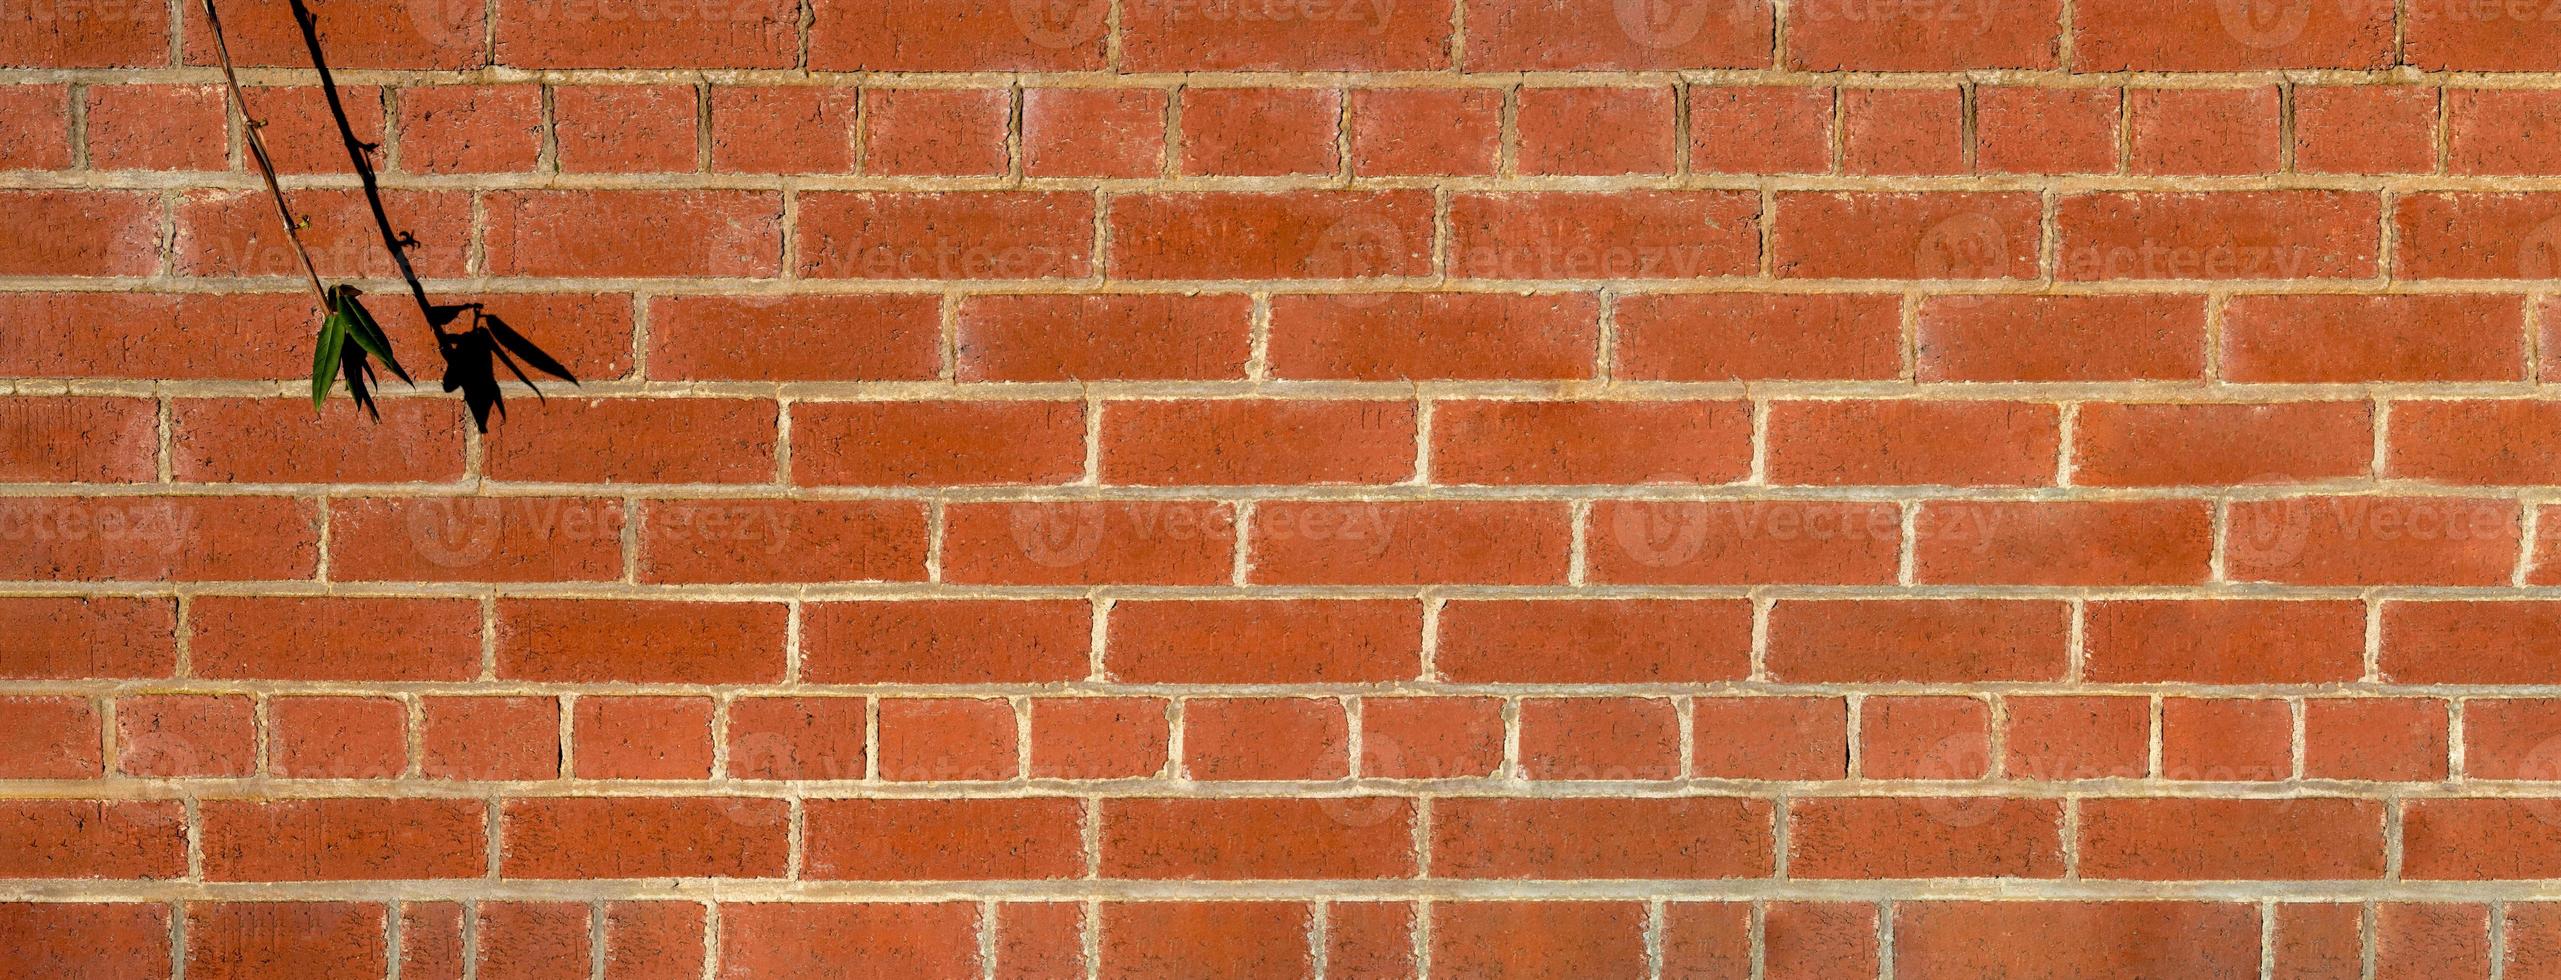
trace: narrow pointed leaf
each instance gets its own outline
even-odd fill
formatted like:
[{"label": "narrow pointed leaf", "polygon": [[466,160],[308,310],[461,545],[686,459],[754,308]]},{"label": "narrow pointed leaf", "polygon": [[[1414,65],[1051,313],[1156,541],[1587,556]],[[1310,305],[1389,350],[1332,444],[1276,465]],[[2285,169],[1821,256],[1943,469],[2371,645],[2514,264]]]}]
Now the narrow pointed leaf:
[{"label": "narrow pointed leaf", "polygon": [[501,348],[513,353],[535,368],[576,385],[578,380],[567,367],[517,332],[500,318],[492,316],[483,318],[493,337]]},{"label": "narrow pointed leaf", "polygon": [[345,317],[333,311],[324,321],[319,335],[313,380],[312,396],[315,408],[322,407],[333,385],[348,329]]},{"label": "narrow pointed leaf", "polygon": [[390,340],[366,308],[353,295],[344,298],[342,308],[349,316],[356,329],[351,337],[357,340],[360,347],[380,359],[392,373],[405,383],[414,383],[392,353]]}]

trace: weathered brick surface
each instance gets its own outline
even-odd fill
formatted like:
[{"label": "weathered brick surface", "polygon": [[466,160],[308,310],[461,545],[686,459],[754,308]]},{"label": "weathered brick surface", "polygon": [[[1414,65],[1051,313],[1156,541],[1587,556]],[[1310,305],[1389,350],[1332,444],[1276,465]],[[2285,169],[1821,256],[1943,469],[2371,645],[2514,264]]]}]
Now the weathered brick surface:
[{"label": "weathered brick surface", "polygon": [[2430,0],[399,0],[306,0],[426,291],[500,316],[578,376],[473,433],[346,162],[290,4],[221,0],[230,45],[322,275],[363,287],[421,384],[383,389],[381,421],[301,403],[313,307],[254,170],[197,0],[0,4],[0,977],[607,977],[2561,977],[2561,296],[2561,30],[2540,4]]}]

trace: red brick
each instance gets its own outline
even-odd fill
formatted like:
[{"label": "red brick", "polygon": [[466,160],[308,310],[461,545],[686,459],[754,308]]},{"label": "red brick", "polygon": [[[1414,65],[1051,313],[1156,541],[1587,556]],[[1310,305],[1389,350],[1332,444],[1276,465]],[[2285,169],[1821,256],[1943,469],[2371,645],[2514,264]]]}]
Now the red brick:
[{"label": "red brick", "polygon": [[[1670,902],[1664,907],[1661,932],[1663,976],[1681,978],[1748,976],[1753,972],[1755,955],[1752,918],[1754,910],[1750,902]],[[1874,930],[1873,913],[1869,914],[1869,929]]]},{"label": "red brick", "polygon": [[2274,907],[2271,958],[2275,977],[2290,980],[2348,980],[2363,977],[2363,906],[2347,903],[2288,902]]},{"label": "red brick", "polygon": [[1457,977],[1490,978],[1574,977],[1596,980],[1628,980],[1648,976],[1646,944],[1647,909],[1638,902],[1562,901],[1460,901],[1430,905],[1430,953],[1433,973]]},{"label": "red brick", "polygon": [[1772,245],[1774,274],[1784,278],[1875,279],[2026,279],[2038,276],[2041,235],[2041,204],[2034,194],[1998,192],[1962,193],[1782,192],[1778,195]]},{"label": "red brick", "polygon": [[2553,93],[2525,90],[2449,89],[2444,94],[2449,172],[2460,174],[2499,175],[2550,175],[2561,171],[2561,160],[2534,135],[2561,123],[2561,102],[2556,102]]},{"label": "red brick", "polygon": [[[486,272],[500,276],[565,277],[662,277],[685,276],[769,277],[780,273],[782,199],[776,193],[740,190],[523,190],[484,193]],[[802,198],[805,247],[809,227],[825,225],[824,198],[811,194]],[[553,2],[549,0],[510,0],[514,2]]]},{"label": "red brick", "polygon": [[1349,728],[1341,703],[1326,698],[1250,698],[1196,699],[1184,703],[1184,770],[1190,778],[1207,781],[1238,780],[1335,780],[1349,775]]},{"label": "red brick", "polygon": [[248,980],[285,976],[375,976],[387,970],[387,906],[375,903],[299,901],[264,902],[187,902],[183,927],[185,974],[198,980]]},{"label": "red brick", "polygon": [[1342,94],[1337,90],[1304,88],[1186,88],[1180,91],[1178,113],[1182,122],[1176,164],[1184,175],[1247,176],[1327,175],[1337,172],[1337,123],[1342,114]]},{"label": "red brick", "polygon": [[2211,505],[2203,500],[2009,502],[1933,501],[1922,504],[1914,521],[1916,576],[1923,583],[1989,585],[2147,585],[2201,584],[2209,577],[2214,535]]},{"label": "red brick", "polygon": [[213,800],[201,805],[205,876],[216,881],[414,880],[479,878],[485,871],[486,803],[476,799],[344,799],[294,800]]},{"label": "red brick", "polygon": [[465,472],[460,406],[426,399],[395,399],[380,406],[380,421],[356,411],[305,411],[298,398],[184,399],[171,402],[170,456],[174,478],[182,481],[218,483],[431,483],[458,480]]},{"label": "red brick", "polygon": [[2179,697],[2161,701],[2161,776],[2169,780],[2225,782],[2284,780],[2295,776],[2292,755],[2293,714],[2285,701],[2270,699],[2208,699]]},{"label": "red brick", "polygon": [[725,903],[719,906],[721,946],[717,956],[724,973],[739,980],[760,980],[833,975],[911,976],[966,976],[978,970],[978,905],[961,902],[863,903]]},{"label": "red brick", "polygon": [[1417,917],[1412,902],[1332,902],[1326,905],[1326,961],[1328,970],[1348,976],[1412,977],[1417,969],[1413,938]]},{"label": "red brick", "polygon": [[18,292],[0,295],[0,370],[17,377],[99,377],[188,379],[211,378],[275,380],[301,373],[306,381],[311,331],[318,314],[309,297],[290,294],[253,295]]},{"label": "red brick", "polygon": [[2548,980],[2561,970],[2561,907],[2549,902],[2513,903],[2506,907],[2502,933],[2505,955],[2503,975],[2521,980]]},{"label": "red brick", "polygon": [[205,596],[193,603],[190,622],[193,669],[199,676],[259,680],[372,680],[393,681],[466,680],[478,674],[480,662],[480,604],[467,599]]},{"label": "red brick", "polygon": [[951,600],[834,602],[804,605],[803,671],[809,681],[834,684],[1033,683],[1082,679],[1087,675],[1092,616],[1086,601]]},{"label": "red brick", "polygon": [[2062,822],[2061,803],[2051,800],[1975,798],[1879,797],[1797,799],[1789,802],[1789,876],[1818,879],[1955,878],[2061,878],[2065,866],[2058,829]]},{"label": "red brick", "polygon": [[986,192],[807,192],[798,196],[800,210],[794,246],[801,277],[877,280],[1029,279],[1076,278],[1091,275],[1094,229],[1094,197],[1082,192],[990,191]]},{"label": "red brick", "polygon": [[798,59],[800,9],[790,0],[743,0],[733,3],[705,4],[689,0],[651,0],[611,5],[590,5],[568,0],[499,0],[495,7],[496,62],[520,68],[702,68],[792,68]]},{"label": "red brick", "polygon": [[860,698],[770,698],[743,698],[729,703],[727,713],[728,776],[745,779],[798,780],[842,780],[863,778],[866,768],[866,701]]},{"label": "red brick", "polygon": [[2507,584],[2518,559],[2521,512],[2513,501],[2440,497],[2336,496],[2233,502],[2227,509],[2226,577],[2232,581],[2322,585],[2389,584],[2481,585]]},{"label": "red brick", "polygon": [[2398,246],[2392,262],[2396,277],[2415,279],[2543,279],[2561,276],[2561,195],[2513,193],[2423,193],[2398,197],[2392,219]]},{"label": "red brick", "polygon": [[1951,175],[1966,170],[1962,91],[1951,88],[1855,88],[1842,91],[1843,171],[1853,174],[1892,175]]},{"label": "red brick", "polygon": [[1617,335],[1615,375],[1633,380],[1696,381],[1825,380],[1880,380],[1898,377],[1902,369],[1901,312],[1896,296],[1851,294],[1784,295],[1756,293],[1702,294],[1627,295],[1615,304]]},{"label": "red brick", "polygon": [[1799,485],[1859,485],[2038,486],[2052,483],[2060,439],[2060,417],[2052,404],[1895,400],[1891,401],[1777,401],[1767,408],[1768,478],[1772,483]]},{"label": "red brick", "polygon": [[2561,511],[2549,506],[2537,508],[2536,540],[2530,543],[2531,551],[2527,557],[2526,582],[2533,585],[2561,584]]},{"label": "red brick", "polygon": [[834,485],[915,486],[1009,483],[1065,483],[1084,472],[1084,407],[1078,403],[1054,401],[865,401],[800,404],[794,408],[795,479],[802,484]]},{"label": "red brick", "polygon": [[1766,876],[1772,868],[1771,805],[1763,800],[1711,797],[1651,798],[1528,798],[1445,797],[1435,801],[1430,843],[1434,876],[1463,879],[1704,879]]},{"label": "red brick", "polygon": [[1208,963],[1223,975],[1245,979],[1315,976],[1309,942],[1311,914],[1308,905],[1292,902],[1228,902],[1166,901],[1162,902],[1113,902],[1101,906],[1099,951],[1101,975],[1130,980],[1178,980],[1199,975]]},{"label": "red brick", "polygon": [[1989,707],[1982,701],[1968,697],[1947,696],[1875,697],[1863,702],[1860,711],[1860,751],[1862,776],[1877,779],[1968,780],[1986,778],[1991,772],[1990,740],[1991,724]]},{"label": "red brick", "polygon": [[858,96],[855,89],[812,86],[721,86],[710,90],[711,135],[710,164],[714,173],[789,174],[849,174],[854,171]]},{"label": "red brick", "polygon": [[2472,699],[2464,703],[2464,776],[2474,779],[2511,780],[2550,780],[2561,762],[2561,702],[2538,698]]},{"label": "red brick", "polygon": [[0,89],[0,170],[56,170],[70,167],[72,159],[68,86],[60,85],[21,85]]},{"label": "red brick", "polygon": [[429,697],[421,700],[421,775],[436,779],[551,779],[562,775],[562,752],[558,702],[550,698],[522,697]]},{"label": "red brick", "polygon": [[1501,92],[1493,89],[1355,88],[1350,101],[1350,154],[1353,173],[1362,176],[1446,175],[1492,175],[1497,169],[1500,151],[1500,119],[1505,101]]},{"label": "red brick", "polygon": [[2366,402],[2332,402],[2167,404],[2084,404],[2076,416],[2072,470],[2074,483],[2089,486],[2188,486],[2286,483],[2362,477],[2370,472],[2374,446],[2372,407]]},{"label": "red brick", "polygon": [[1007,126],[1012,104],[1008,89],[874,89],[865,91],[862,118],[863,172],[879,175],[999,176],[1008,170]]},{"label": "red brick", "polygon": [[2115,296],[1992,295],[1932,297],[1921,302],[1917,325],[1917,377],[1923,382],[2028,382],[2201,380],[2205,369],[2205,305],[2195,298],[2135,295]]},{"label": "red brick", "polygon": [[697,171],[699,103],[697,87],[688,85],[618,85],[610,86],[559,86],[552,91],[557,165],[563,173],[677,173]]},{"label": "red brick", "polygon": [[2314,173],[2424,173],[2434,171],[2437,158],[2436,128],[2439,92],[2427,86],[2298,86],[2294,92],[2294,157],[2297,170]]},{"label": "red brick", "polygon": [[1834,92],[1831,88],[1812,86],[1693,86],[1688,94],[1690,168],[1703,173],[1738,174],[1825,173],[1832,169]]},{"label": "red brick", "polygon": [[[218,85],[115,85],[88,88],[84,107],[89,167],[99,170],[218,171],[229,168],[229,114],[226,90]],[[56,166],[68,166],[67,158]]]},{"label": "red brick", "polygon": [[1231,380],[1243,378],[1249,358],[1251,301],[1242,295],[1080,295],[971,296],[960,299],[956,319],[956,377],[962,381],[1024,382],[1106,380]]},{"label": "red brick", "polygon": [[2538,71],[2561,67],[2561,60],[2552,56],[2550,44],[2561,39],[2561,32],[2534,7],[2483,6],[2432,3],[2413,7],[2407,20],[2406,62],[2427,70]]},{"label": "red brick", "polygon": [[1610,175],[1671,173],[1676,158],[1673,91],[1667,88],[1525,87],[1517,91],[1515,117],[1518,139],[1515,163],[1519,172],[1528,175]]},{"label": "red brick", "polygon": [[2374,975],[2381,980],[2444,976],[2491,975],[2492,908],[2475,904],[2385,902],[2374,905]]},{"label": "red brick", "polygon": [[130,191],[16,190],[0,192],[0,208],[13,216],[13,233],[0,239],[0,276],[145,276],[160,272],[161,208],[157,195]]},{"label": "red brick", "polygon": [[2068,611],[2058,602],[1996,600],[1779,601],[1769,613],[1768,670],[1774,678],[1792,681],[1982,682],[2000,680],[2060,680],[2064,674]]},{"label": "red brick", "polygon": [[2149,773],[2150,703],[2139,697],[2059,696],[2055,697],[2012,697],[2005,700],[2004,772],[2011,777],[2042,780],[2071,780],[2105,778],[2139,778]]},{"label": "red brick", "polygon": [[1860,0],[1817,0],[1788,7],[1789,65],[1813,71],[1950,71],[1986,68],[2055,68],[2060,40],[2061,2],[2050,0],[1969,8],[1926,5],[1881,4]]},{"label": "red brick", "polygon": [[993,968],[997,975],[1028,980],[1076,980],[1085,976],[1086,908],[1081,902],[1010,902],[997,906]]},{"label": "red brick", "polygon": [[2225,306],[2222,374],[2229,380],[2245,382],[2348,383],[2372,381],[2514,381],[2526,379],[2524,311],[2514,297],[2453,295],[2435,296],[2306,295],[2237,297]]},{"label": "red brick", "polygon": [[763,483],[771,480],[775,464],[776,404],[768,400],[713,398],[624,398],[552,401],[511,421],[484,441],[485,470],[492,478],[533,482],[636,483]]},{"label": "red brick", "polygon": [[342,581],[444,581],[505,582],[601,581],[620,578],[622,502],[603,498],[509,497],[410,497],[344,498],[331,500],[331,575]]},{"label": "red brick", "polygon": [[1252,581],[1269,584],[1413,585],[1430,583],[1563,584],[1571,535],[1566,508],[1542,502],[1489,501],[1271,502],[1256,506],[1248,546]]},{"label": "red brick", "polygon": [[19,902],[0,904],[0,939],[11,951],[11,962],[0,966],[0,975],[16,980],[72,976],[165,976],[171,974],[170,907],[164,904],[124,903]]},{"label": "red brick", "polygon": [[542,139],[541,90],[534,85],[430,85],[400,89],[398,99],[399,140],[396,155],[396,170],[420,174],[529,173],[537,167]]},{"label": "red brick", "polygon": [[1626,483],[1731,483],[1748,477],[1752,457],[1749,407],[1732,402],[1625,401],[1461,401],[1435,403],[1430,448],[1433,483],[1445,484],[1508,485],[1570,485]]},{"label": "red brick", "polygon": [[425,980],[461,980],[465,974],[464,907],[458,902],[411,902],[400,905],[398,962],[403,977]]},{"label": "red brick", "polygon": [[1455,276],[1488,279],[1683,279],[1751,274],[1759,264],[1758,196],[1730,191],[1633,191],[1610,193],[1556,191],[1456,194],[1449,205],[1450,236],[1448,261]]},{"label": "red brick", "polygon": [[1416,0],[1392,4],[1257,8],[1213,4],[1153,3],[1120,9],[1121,70],[1138,72],[1256,70],[1337,71],[1443,70],[1450,67],[1454,0]]},{"label": "red brick", "polygon": [[1139,400],[1112,402],[1104,410],[1099,432],[1102,480],[1109,485],[1385,484],[1407,481],[1414,474],[1416,407],[1406,402],[1237,399],[1209,401]]},{"label": "red brick", "polygon": [[576,700],[572,723],[572,776],[584,779],[705,779],[712,775],[714,704],[707,698],[657,697],[588,697]]},{"label": "red brick", "polygon": [[1518,715],[1520,768],[1526,778],[1542,780],[1661,780],[1680,776],[1678,711],[1669,699],[1629,698],[1534,698],[1521,701]]},{"label": "red brick", "polygon": [[1593,377],[1599,334],[1597,301],[1587,294],[1402,293],[1396,294],[1280,296],[1273,299],[1267,361],[1274,376],[1291,379],[1381,381],[1422,380],[1571,379]]},{"label": "red brick", "polygon": [[2087,606],[2087,675],[2092,682],[2111,683],[2285,684],[2348,681],[2361,676],[2366,613],[2362,602],[2249,600],[2163,601],[2096,601]]},{"label": "red brick", "polygon": [[1894,905],[1894,975],[1901,980],[1948,980],[1988,976],[2043,980],[2112,975],[2181,976],[2245,976],[2256,969],[2261,959],[2259,906],[2240,902],[1922,901]]},{"label": "red brick", "polygon": [[2367,4],[2220,4],[2207,0],[2094,0],[2075,8],[2073,48],[2076,71],[2227,71],[2280,68],[2382,69],[2394,62],[2394,10]]},{"label": "red brick", "polygon": [[1493,775],[1503,760],[1504,722],[1501,716],[1502,702],[1493,698],[1432,697],[1376,697],[1363,700],[1361,710],[1362,753],[1358,761],[1359,774],[1369,777],[1425,779]]},{"label": "red brick", "polygon": [[[1104,878],[1167,880],[1366,879],[1408,877],[1416,870],[1413,850],[1414,804],[1406,798],[1192,798],[1184,799],[1106,798],[1101,801],[1100,872]],[[1338,819],[1355,813],[1367,819]]]},{"label": "red brick", "polygon": [[805,804],[806,878],[874,881],[1059,880],[1082,875],[1085,865],[1081,843],[1084,803],[1071,797],[1008,799],[888,799],[812,800]]},{"label": "red brick", "polygon": [[2305,701],[2305,777],[2386,781],[2439,781],[2447,777],[2448,719],[2446,702],[2419,698],[2336,698]]},{"label": "red brick", "polygon": [[1878,969],[1879,908],[1866,902],[1775,902],[1765,905],[1762,929],[1763,975],[1771,980],[1801,980],[1873,974]]},{"label": "red brick", "polygon": [[407,706],[397,699],[373,697],[290,697],[268,701],[268,769],[275,775],[288,778],[393,778],[407,771]]},{"label": "red brick", "polygon": [[[839,581],[924,581],[929,531],[925,504],[909,501],[688,500],[651,501],[642,507],[637,538],[639,577],[645,582],[692,583]],[[780,562],[782,555],[813,556],[809,561]]]},{"label": "red brick", "polygon": [[170,879],[187,875],[187,820],[179,801],[19,800],[0,801],[0,879]]},{"label": "red brick", "polygon": [[2373,197],[2346,191],[2144,192],[2065,196],[2057,206],[2058,276],[2070,280],[2367,278],[2376,274],[2380,242],[2379,202]]},{"label": "red brick", "polygon": [[1847,775],[1846,703],[1835,697],[1701,697],[1693,700],[1692,775],[1708,778],[1775,780],[1841,779]]},{"label": "red brick", "polygon": [[1021,130],[1022,167],[1026,175],[1042,177],[1151,177],[1160,174],[1166,166],[1166,93],[1149,90],[1053,88],[1028,88],[1023,91]]},{"label": "red brick", "polygon": [[2393,406],[2388,434],[2390,446],[2385,474],[2444,483],[2487,485],[2517,485],[2561,481],[2561,467],[2545,462],[2561,443],[2561,404],[2527,400],[2428,401],[2399,402]]},{"label": "red brick", "polygon": [[[484,320],[505,324],[558,360],[573,377],[581,381],[624,379],[632,376],[634,324],[633,298],[627,295],[590,293],[439,293],[439,310],[465,305],[475,307]],[[390,334],[417,336],[428,328],[415,303],[387,303],[373,310]],[[511,383],[507,393],[521,397],[531,392]],[[553,382],[528,367],[527,372],[546,384]],[[298,330],[310,321],[293,323]],[[297,345],[308,341],[296,338]]]},{"label": "red brick", "polygon": [[1430,271],[1434,240],[1432,195],[1421,191],[1297,191],[1293,192],[1231,192],[1139,193],[1111,201],[1108,274],[1123,279],[1345,279],[1424,275]]},{"label": "red brick", "polygon": [[1342,601],[1329,600],[1213,601],[1121,601],[1110,610],[1106,668],[1114,679],[1136,683],[1231,684],[1381,682],[1414,679],[1420,670],[1422,609],[1411,601]]},{"label": "red brick", "polygon": [[[486,12],[481,5],[455,0],[388,6],[345,4],[312,4],[310,9],[331,68],[357,68],[463,70],[485,67]],[[308,69],[312,61],[308,44],[290,7],[259,5],[223,10],[222,24],[230,57],[239,65]],[[210,31],[200,6],[182,6],[186,65],[219,65]]]},{"label": "red brick", "polygon": [[2555,848],[2550,828],[2561,821],[2561,805],[2544,798],[2415,799],[2403,805],[2401,877],[2414,881],[2471,881],[2548,879],[2561,872],[2561,848]]},{"label": "red brick", "polygon": [[247,696],[184,695],[146,695],[120,698],[115,702],[114,744],[117,750],[116,770],[129,775],[145,777],[243,777],[253,775],[258,765],[253,701]]},{"label": "red brick", "polygon": [[1620,6],[1608,0],[1482,0],[1470,3],[1462,67],[1473,72],[1556,70],[1619,70],[1770,67],[1775,18],[1770,4],[1758,0],[1663,7]]},{"label": "red brick", "polygon": [[0,34],[0,65],[13,67],[62,68],[132,66],[168,66],[171,27],[167,13],[152,4],[122,4],[32,5],[9,9]]},{"label": "red brick", "polygon": [[2166,89],[2136,88],[2127,93],[2130,127],[2130,168],[2133,173],[2148,175],[2241,175],[2270,173],[2281,165],[2280,94],[2274,86],[2245,89],[2170,88]]},{"label": "red brick", "polygon": [[827,71],[1059,71],[1103,68],[1107,5],[1095,1],[1044,5],[1009,4],[1001,0],[958,0],[925,9],[891,0],[828,0],[814,5],[808,43],[810,68]]},{"label": "red brick", "polygon": [[0,748],[0,777],[15,779],[72,779],[97,778],[102,772],[102,735],[99,714],[87,699],[69,697],[0,697]]},{"label": "red brick", "polygon": [[829,381],[926,380],[937,376],[940,362],[939,303],[930,296],[878,295],[870,296],[716,297],[660,297],[650,303],[649,374],[652,379],[734,381]]},{"label": "red brick", "polygon": [[[943,567],[946,581],[997,584],[1219,584],[1232,580],[1235,514],[1229,505],[1203,501],[1127,501],[1119,502],[990,503],[949,505],[945,512]],[[1340,532],[1346,526],[1339,521],[1329,526]]]},{"label": "red brick", "polygon": [[2177,880],[2316,880],[2380,878],[2384,871],[2384,806],[2376,801],[2330,798],[2252,799],[2099,799],[2082,801],[2079,850],[2081,875],[2095,879]]},{"label": "red brick", "polygon": [[0,504],[0,526],[10,527],[13,538],[33,545],[0,551],[0,580],[43,581],[76,580],[273,580],[309,578],[316,567],[318,512],[309,501],[284,497],[204,497],[116,498],[20,497]]},{"label": "red brick", "polygon": [[95,679],[169,677],[175,668],[175,605],[172,600],[106,597],[0,598],[0,632],[19,641],[0,645],[0,677],[15,679]]},{"label": "red brick", "polygon": [[1696,683],[1743,679],[1749,672],[1752,618],[1748,604],[1724,600],[1461,600],[1443,605],[1438,619],[1440,634],[1435,663],[1441,676],[1460,683]]},{"label": "red brick", "polygon": [[696,797],[684,798],[543,797],[506,800],[500,803],[501,873],[508,879],[703,878],[781,877],[785,869],[788,825],[786,802],[780,799]]},{"label": "red brick", "polygon": [[1029,774],[1033,778],[1098,779],[1155,777],[1164,771],[1169,758],[1170,736],[1167,702],[1158,698],[1070,697],[1031,700]]},{"label": "red brick", "polygon": [[477,976],[503,980],[531,980],[541,977],[566,975],[587,968],[592,960],[593,917],[591,907],[585,903],[508,901],[479,904],[476,919]]},{"label": "red brick", "polygon": [[1003,698],[898,698],[879,701],[877,718],[878,774],[887,780],[995,780],[1015,778],[1018,774],[1018,722],[1013,705]]},{"label": "red brick", "polygon": [[2112,173],[2118,169],[2121,92],[2114,88],[2054,88],[2022,86],[1983,86],[1976,88],[1975,166],[1986,173],[2060,174]]},{"label": "red brick", "polygon": [[[244,90],[250,116],[263,123],[262,136],[273,164],[279,173],[298,174],[344,173],[351,168],[339,116],[343,112],[346,126],[367,149],[368,166],[380,166],[389,110],[383,89],[378,87],[338,85],[338,102],[333,108],[326,90],[316,85],[252,86]],[[259,195],[261,204],[273,219],[272,204]],[[366,233],[376,234],[368,224]]]},{"label": "red brick", "polygon": [[713,684],[780,680],[784,668],[785,608],[773,603],[622,600],[501,599],[496,605],[497,674],[500,678],[558,682],[614,681]]},{"label": "red brick", "polygon": [[29,483],[108,482],[128,483],[155,479],[158,444],[157,405],[144,398],[27,397],[0,398],[0,480]]}]

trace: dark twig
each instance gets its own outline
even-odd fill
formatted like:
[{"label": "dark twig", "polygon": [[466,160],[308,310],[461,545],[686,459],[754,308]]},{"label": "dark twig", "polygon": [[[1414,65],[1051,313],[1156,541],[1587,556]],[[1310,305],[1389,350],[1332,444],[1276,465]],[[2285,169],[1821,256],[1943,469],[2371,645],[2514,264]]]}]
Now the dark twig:
[{"label": "dark twig", "polygon": [[262,136],[263,123],[252,115],[237,77],[214,0],[201,0],[231,98],[241,113],[245,128],[245,141],[276,206],[290,245],[298,257],[324,312],[334,309],[334,304],[317,271],[316,266],[299,235],[300,228],[283,193]]}]

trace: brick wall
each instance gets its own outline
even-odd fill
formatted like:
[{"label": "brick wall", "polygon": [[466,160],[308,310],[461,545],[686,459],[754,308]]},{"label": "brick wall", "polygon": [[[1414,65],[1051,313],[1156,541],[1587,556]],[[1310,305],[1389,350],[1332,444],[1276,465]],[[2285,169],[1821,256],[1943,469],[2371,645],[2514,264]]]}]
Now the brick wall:
[{"label": "brick wall", "polygon": [[[392,386],[379,425],[301,396],[315,317],[223,95],[194,0],[43,0],[0,6],[0,975],[112,977],[1401,977],[2561,977],[2561,401],[2561,24],[2536,4],[2367,0],[418,0],[317,3],[330,54],[431,294],[486,303],[581,377],[476,434],[455,398]],[[367,286],[413,368],[434,348],[401,297],[281,2],[226,0],[230,40],[325,275]]]}]

